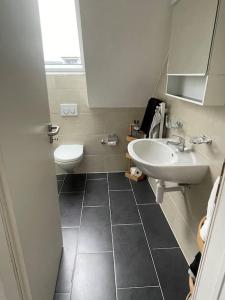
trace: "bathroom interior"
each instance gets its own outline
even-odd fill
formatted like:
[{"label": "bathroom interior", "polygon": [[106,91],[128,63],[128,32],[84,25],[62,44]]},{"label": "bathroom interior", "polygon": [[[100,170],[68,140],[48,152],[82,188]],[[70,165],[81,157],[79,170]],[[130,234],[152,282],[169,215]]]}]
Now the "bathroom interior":
[{"label": "bathroom interior", "polygon": [[[208,236],[222,178],[225,152],[225,58],[225,0],[145,0],[139,1],[119,0],[32,0],[31,5],[34,22],[42,35],[35,38],[42,43],[37,53],[43,63],[38,71],[44,74],[46,81],[43,85],[46,91],[50,120],[47,138],[51,152],[49,156],[53,165],[48,175],[54,172],[53,188],[58,190],[54,211],[50,204],[47,209],[50,223],[58,225],[53,216],[59,210],[61,242],[56,237],[59,261],[54,257],[57,272],[51,272],[51,284],[47,284],[41,289],[41,278],[38,277],[39,287],[31,286],[32,298],[17,298],[39,300],[142,300],[182,300],[199,299],[195,293],[195,285],[199,267],[204,264],[201,259]],[[29,279],[29,269],[38,271],[24,259]],[[22,230],[18,223],[18,234],[23,248]],[[3,159],[7,148],[2,146]],[[42,179],[38,188],[46,184]],[[43,267],[39,274],[45,274]],[[16,206],[15,215],[20,210]],[[35,170],[39,167],[36,160]]]}]

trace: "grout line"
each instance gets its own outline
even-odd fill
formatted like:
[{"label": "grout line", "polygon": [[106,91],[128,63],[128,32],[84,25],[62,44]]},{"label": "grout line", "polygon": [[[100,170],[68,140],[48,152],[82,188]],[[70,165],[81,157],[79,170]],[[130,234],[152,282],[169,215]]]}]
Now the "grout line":
[{"label": "grout line", "polygon": [[119,290],[136,289],[140,289],[153,288],[158,288],[161,286],[157,285],[152,285],[154,286],[135,286],[131,287],[117,288]]},{"label": "grout line", "polygon": [[[64,180],[67,174],[68,173],[64,174],[60,174],[57,175],[56,173],[56,177],[58,181],[63,180]],[[63,175],[63,178],[61,179],[59,179],[59,176],[62,176]]]},{"label": "grout line", "polygon": [[107,181],[107,178],[90,178],[86,180],[89,181],[99,181],[103,180]]},{"label": "grout line", "polygon": [[[87,175],[91,175],[90,174],[92,175],[93,174],[106,174],[107,176],[107,171],[101,171],[97,172],[87,172]],[[122,171],[117,171],[120,172]]]},{"label": "grout line", "polygon": [[112,227],[121,226],[133,226],[142,225],[142,223],[134,223],[132,224],[113,224]]},{"label": "grout line", "polygon": [[161,247],[157,248],[152,248],[152,250],[169,250],[180,249],[180,247],[176,246],[178,247],[165,247],[159,248]]},{"label": "grout line", "polygon": [[83,208],[97,208],[108,207],[108,205],[84,205]]},{"label": "grout line", "polygon": [[100,251],[92,252],[79,252],[79,254],[85,255],[88,254],[86,255],[94,254],[98,254],[111,253],[114,251],[110,250],[106,251],[108,250],[104,251]]},{"label": "grout line", "polygon": [[[123,170],[118,170],[116,171],[110,171],[105,173],[113,174],[120,173],[126,174],[125,173],[125,171]],[[105,172],[100,172],[100,173],[104,173]],[[118,155],[118,154],[117,153],[117,155]]]},{"label": "grout line", "polygon": [[74,226],[68,227],[70,226],[64,226],[66,227],[61,227],[61,229],[79,229],[81,227],[79,226]]},{"label": "grout line", "polygon": [[116,190],[112,190],[114,189],[108,191],[111,192],[128,192],[128,191],[132,192],[132,189]]},{"label": "grout line", "polygon": [[[144,226],[142,218],[140,212],[139,207],[138,207],[136,198],[132,185],[131,185],[133,194],[137,208],[138,212],[141,222],[144,233],[146,240],[149,251],[153,264],[156,275],[159,285],[163,300],[165,300],[165,299],[162,289],[161,285],[157,271],[154,259],[152,253],[149,242],[148,241],[146,232]],[[131,184],[131,182],[129,183]],[[130,179],[129,180],[130,182]]]},{"label": "grout line", "polygon": [[137,203],[138,206],[145,206],[156,205],[160,205],[157,203],[143,203],[141,204]]},{"label": "grout line", "polygon": [[111,233],[112,245],[112,249],[113,249],[112,253],[113,257],[114,271],[115,287],[116,296],[116,300],[118,300],[117,285],[116,267],[115,262],[115,255],[114,244],[113,235],[112,218],[111,203],[110,199],[109,182],[109,173],[107,173],[107,177],[108,193],[109,206],[110,216]]},{"label": "grout line", "polygon": [[61,186],[60,191],[58,193],[58,197],[60,195],[65,181],[67,175],[66,174],[63,180],[62,179],[63,182]]},{"label": "grout line", "polygon": [[61,191],[60,189],[60,194],[73,194],[80,193],[80,194],[84,192],[84,190],[79,190],[77,191],[78,190],[74,191],[67,192],[69,191],[65,192],[61,192]]},{"label": "grout line", "polygon": [[83,213],[84,203],[85,193],[87,181],[87,174],[86,172],[85,182],[84,186],[82,202],[81,211],[79,226],[78,235],[76,251],[76,256],[75,256],[73,269],[72,276],[72,281],[70,293],[71,293],[70,298],[71,300],[73,287],[75,272],[77,262],[78,252],[80,236],[81,226],[82,219]]}]

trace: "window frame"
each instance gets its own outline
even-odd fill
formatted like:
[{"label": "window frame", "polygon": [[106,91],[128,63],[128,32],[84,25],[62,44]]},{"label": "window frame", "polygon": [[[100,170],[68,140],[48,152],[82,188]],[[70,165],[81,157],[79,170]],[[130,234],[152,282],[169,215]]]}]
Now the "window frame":
[{"label": "window frame", "polygon": [[47,74],[58,73],[84,73],[85,71],[85,64],[84,57],[83,46],[82,31],[81,24],[80,7],[79,0],[74,0],[75,10],[76,15],[77,19],[78,36],[79,38],[80,54],[81,64],[74,65],[66,64],[61,65],[53,64],[47,64],[44,62],[45,67],[45,71]]}]

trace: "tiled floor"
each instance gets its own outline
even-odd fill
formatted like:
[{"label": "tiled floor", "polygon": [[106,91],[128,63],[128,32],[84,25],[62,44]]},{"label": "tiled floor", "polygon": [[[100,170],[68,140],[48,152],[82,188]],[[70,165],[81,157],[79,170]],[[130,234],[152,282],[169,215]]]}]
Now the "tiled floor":
[{"label": "tiled floor", "polygon": [[188,266],[164,216],[159,205],[155,203],[155,196],[147,182],[134,183],[125,178],[123,173],[103,173],[99,174],[57,176],[58,185],[64,248],[56,289],[55,300],[184,300],[188,292],[187,272]]}]

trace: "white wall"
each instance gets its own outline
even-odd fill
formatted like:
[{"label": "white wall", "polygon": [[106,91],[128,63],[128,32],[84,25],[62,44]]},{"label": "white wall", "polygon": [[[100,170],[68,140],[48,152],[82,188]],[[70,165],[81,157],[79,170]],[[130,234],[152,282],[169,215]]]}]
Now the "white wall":
[{"label": "white wall", "polygon": [[87,81],[89,104],[92,107],[135,107],[146,106],[146,100],[153,95],[155,85],[159,78],[161,69],[167,53],[170,33],[171,9],[171,3],[167,0],[103,0],[80,0],[81,20]]}]

